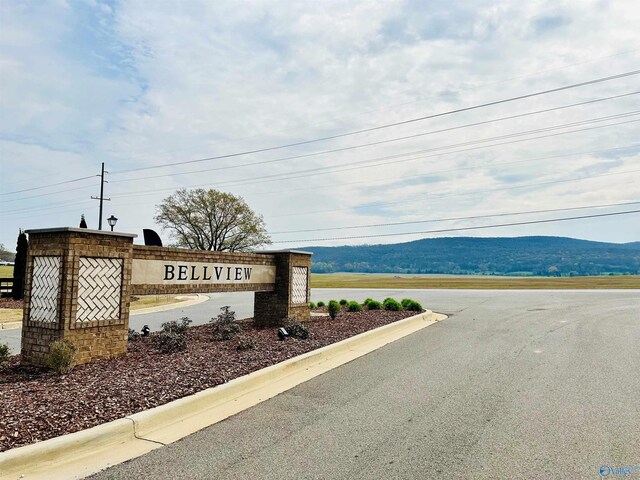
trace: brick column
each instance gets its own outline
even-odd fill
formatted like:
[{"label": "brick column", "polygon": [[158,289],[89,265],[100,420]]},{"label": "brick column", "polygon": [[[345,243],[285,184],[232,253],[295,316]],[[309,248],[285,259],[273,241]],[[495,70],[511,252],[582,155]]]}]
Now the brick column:
[{"label": "brick column", "polygon": [[294,318],[299,321],[306,321],[310,319],[310,285],[311,253],[291,250],[280,251],[260,252],[275,256],[276,264],[276,275],[275,290],[271,292],[256,292],[254,299],[254,323],[260,327],[268,327],[281,326],[287,318]]},{"label": "brick column", "polygon": [[53,228],[26,231],[29,235],[29,247],[26,272],[24,314],[21,351],[23,362],[39,365],[45,365],[51,341],[62,339],[70,340],[77,348],[75,362],[79,365],[94,360],[115,357],[126,353],[129,316],[129,303],[133,239],[137,235],[75,228]]}]

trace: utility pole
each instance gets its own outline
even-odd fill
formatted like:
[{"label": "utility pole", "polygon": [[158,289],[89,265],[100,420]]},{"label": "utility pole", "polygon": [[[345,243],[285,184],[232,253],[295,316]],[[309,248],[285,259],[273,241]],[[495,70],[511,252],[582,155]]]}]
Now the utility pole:
[{"label": "utility pole", "polygon": [[105,172],[104,166],[104,162],[102,162],[101,172],[100,176],[101,180],[100,185],[100,196],[98,197],[91,196],[92,200],[93,199],[99,200],[99,213],[98,230],[102,230],[103,205],[103,201],[110,201],[110,198],[104,198],[104,183],[109,183],[104,180],[104,174],[109,172]]}]

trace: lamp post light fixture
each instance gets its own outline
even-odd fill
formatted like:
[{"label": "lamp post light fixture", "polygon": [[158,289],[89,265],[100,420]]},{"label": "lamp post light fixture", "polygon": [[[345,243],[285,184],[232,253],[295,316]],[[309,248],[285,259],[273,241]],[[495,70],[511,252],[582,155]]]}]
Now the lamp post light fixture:
[{"label": "lamp post light fixture", "polygon": [[108,223],[111,228],[111,231],[113,231],[114,227],[116,224],[118,220],[114,215],[111,215],[107,220]]}]

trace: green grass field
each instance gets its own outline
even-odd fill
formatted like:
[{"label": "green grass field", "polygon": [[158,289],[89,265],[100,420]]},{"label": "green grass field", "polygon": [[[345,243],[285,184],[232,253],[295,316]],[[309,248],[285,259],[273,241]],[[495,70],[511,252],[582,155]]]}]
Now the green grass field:
[{"label": "green grass field", "polygon": [[557,277],[531,277],[527,278],[515,277],[449,276],[427,276],[392,274],[311,274],[311,288],[392,288],[415,289],[640,289],[640,275],[628,276]]}]

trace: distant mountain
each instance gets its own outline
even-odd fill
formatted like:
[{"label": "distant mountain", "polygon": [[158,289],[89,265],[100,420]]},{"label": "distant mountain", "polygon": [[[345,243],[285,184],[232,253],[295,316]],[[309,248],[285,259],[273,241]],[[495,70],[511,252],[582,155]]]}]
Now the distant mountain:
[{"label": "distant mountain", "polygon": [[530,236],[513,238],[503,237],[490,238],[458,237],[427,239],[397,244],[330,247],[310,246],[302,249],[313,252],[312,271],[318,273],[343,272],[441,274],[475,274],[528,276],[533,275],[554,276],[624,274],[640,274],[640,242],[621,244],[597,242],[561,237]]}]

